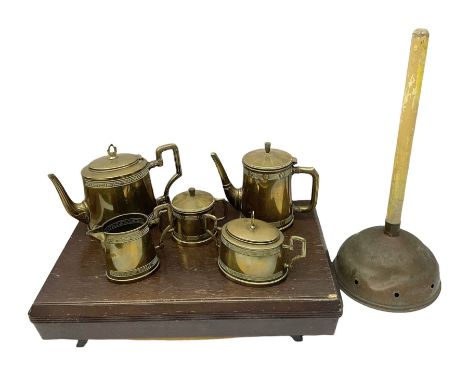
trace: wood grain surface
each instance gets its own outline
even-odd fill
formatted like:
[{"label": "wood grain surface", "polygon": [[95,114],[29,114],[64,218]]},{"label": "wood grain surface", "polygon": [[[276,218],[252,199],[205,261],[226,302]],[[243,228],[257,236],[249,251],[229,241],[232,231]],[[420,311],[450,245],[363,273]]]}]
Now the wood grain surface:
[{"label": "wood grain surface", "polygon": [[[226,279],[217,267],[217,249],[213,242],[200,247],[180,247],[169,235],[165,241],[165,248],[158,253],[161,263],[160,268],[146,279],[128,284],[116,284],[108,281],[105,275],[105,259],[99,242],[85,235],[86,225],[79,223],[51,272],[30,310],[29,317],[44,338],[137,338],[151,336],[174,337],[192,335],[273,335],[296,334],[332,334],[342,311],[341,297],[330,268],[330,261],[317,216],[315,212],[296,215],[294,225],[285,232],[285,243],[291,235],[304,236],[307,241],[307,257],[295,263],[286,280],[276,286],[262,287],[249,287],[236,284]],[[271,323],[262,330],[257,330],[263,319]],[[227,220],[234,218],[239,214],[231,208]],[[158,229],[153,229],[154,240],[158,240],[160,233]],[[301,333],[300,327],[309,328],[308,333]],[[295,326],[299,332],[293,334]]]}]

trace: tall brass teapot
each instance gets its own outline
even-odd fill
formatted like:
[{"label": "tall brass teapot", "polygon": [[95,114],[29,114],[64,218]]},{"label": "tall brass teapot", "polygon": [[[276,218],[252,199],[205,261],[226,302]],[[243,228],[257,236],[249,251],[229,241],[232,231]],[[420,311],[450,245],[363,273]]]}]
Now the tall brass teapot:
[{"label": "tall brass teapot", "polygon": [[163,196],[158,198],[158,202],[167,202],[170,187],[182,174],[178,147],[174,144],[162,145],[156,149],[156,160],[148,161],[139,155],[117,152],[117,148],[111,144],[107,151],[108,155],[95,160],[81,170],[81,174],[83,179],[85,199],[80,204],[72,201],[55,175],[49,174],[66,210],[71,216],[88,225],[91,229],[103,223],[116,216],[127,213],[141,213],[150,215],[157,203],[154,194],[149,174],[149,170],[163,165],[162,153],[167,150],[173,150],[176,172],[167,183]]},{"label": "tall brass teapot", "polygon": [[[279,229],[285,229],[293,223],[294,212],[309,212],[316,206],[319,186],[319,173],[312,167],[296,167],[297,160],[288,153],[278,149],[272,149],[270,142],[266,142],[264,149],[255,150],[245,154],[242,160],[244,169],[243,176],[243,188],[235,188],[231,183],[221,162],[215,152],[211,154],[221,178],[224,190],[228,201],[246,217],[250,217],[253,211],[258,219],[271,223]],[[300,173],[310,174],[313,179],[311,198],[307,205],[298,205],[292,201],[291,179],[293,175]]]}]

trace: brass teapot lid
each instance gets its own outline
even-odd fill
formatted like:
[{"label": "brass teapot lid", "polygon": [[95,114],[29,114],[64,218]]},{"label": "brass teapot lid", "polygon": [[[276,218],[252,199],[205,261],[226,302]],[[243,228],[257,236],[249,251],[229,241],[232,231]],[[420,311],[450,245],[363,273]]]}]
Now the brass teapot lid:
[{"label": "brass teapot lid", "polygon": [[214,197],[209,193],[205,191],[200,190],[196,190],[192,187],[186,191],[179,194],[174,197],[172,201],[172,207],[177,211],[184,213],[194,213],[204,211],[211,208],[214,203]]},{"label": "brass teapot lid", "polygon": [[81,173],[84,178],[96,180],[103,180],[123,177],[134,174],[145,168],[148,163],[144,158],[139,155],[126,153],[118,154],[117,151],[117,147],[112,144],[107,149],[108,155],[94,160],[87,166],[83,168]]},{"label": "brass teapot lid", "polygon": [[225,229],[226,235],[223,235],[225,239],[240,247],[250,249],[257,249],[260,245],[262,249],[275,248],[284,241],[283,235],[276,227],[269,223],[254,218],[254,212],[252,212],[251,218],[240,218],[232,220],[224,225]]},{"label": "brass teapot lid", "polygon": [[264,149],[258,149],[250,152],[244,155],[243,159],[242,159],[244,166],[254,169],[258,170],[271,171],[282,169],[289,166],[295,162],[295,158],[294,158],[288,153],[284,151],[277,149],[271,149],[271,143],[266,141]]}]

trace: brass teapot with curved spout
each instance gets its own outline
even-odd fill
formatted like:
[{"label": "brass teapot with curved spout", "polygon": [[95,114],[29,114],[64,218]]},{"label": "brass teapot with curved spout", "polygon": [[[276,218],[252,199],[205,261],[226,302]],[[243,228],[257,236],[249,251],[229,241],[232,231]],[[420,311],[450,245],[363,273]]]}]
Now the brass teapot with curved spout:
[{"label": "brass teapot with curved spout", "polygon": [[[280,229],[285,229],[293,223],[295,213],[310,212],[316,207],[319,185],[319,173],[312,167],[296,167],[297,160],[288,153],[278,149],[272,149],[270,142],[266,142],[264,149],[255,150],[245,154],[242,160],[244,169],[242,188],[235,188],[231,183],[221,162],[215,152],[211,154],[221,178],[226,197],[235,208],[241,211],[242,215],[248,217],[254,212],[259,219],[270,223]],[[310,174],[313,179],[311,198],[307,205],[299,205],[292,200],[291,179],[293,175],[300,173]]]},{"label": "brass teapot with curved spout", "polygon": [[[132,212],[150,215],[157,204],[170,201],[168,196],[170,187],[182,174],[178,147],[174,144],[162,145],[156,149],[156,160],[148,161],[139,155],[124,153],[117,153],[117,148],[111,144],[107,151],[108,155],[97,159],[93,161],[81,171],[84,187],[85,199],[80,203],[74,203],[69,197],[61,183],[54,174],[48,174],[55,187],[67,212],[73,217],[86,224],[91,229],[118,215]],[[167,150],[173,150],[176,172],[168,182],[162,197],[155,199],[149,174],[149,170],[163,165],[162,153]]]}]

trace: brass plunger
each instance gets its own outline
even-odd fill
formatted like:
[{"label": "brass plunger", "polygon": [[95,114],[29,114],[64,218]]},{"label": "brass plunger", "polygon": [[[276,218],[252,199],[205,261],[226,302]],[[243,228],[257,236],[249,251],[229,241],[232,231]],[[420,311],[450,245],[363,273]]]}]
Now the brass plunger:
[{"label": "brass plunger", "polygon": [[352,298],[370,307],[390,311],[411,311],[420,309],[430,304],[438,297],[441,287],[438,262],[431,251],[416,237],[410,233],[400,229],[401,216],[409,164],[423,76],[429,36],[429,32],[424,29],[416,29],[413,33],[406,79],[394,165],[385,227],[380,226],[368,228],[348,238],[340,248],[334,263],[337,278],[342,290]]}]

